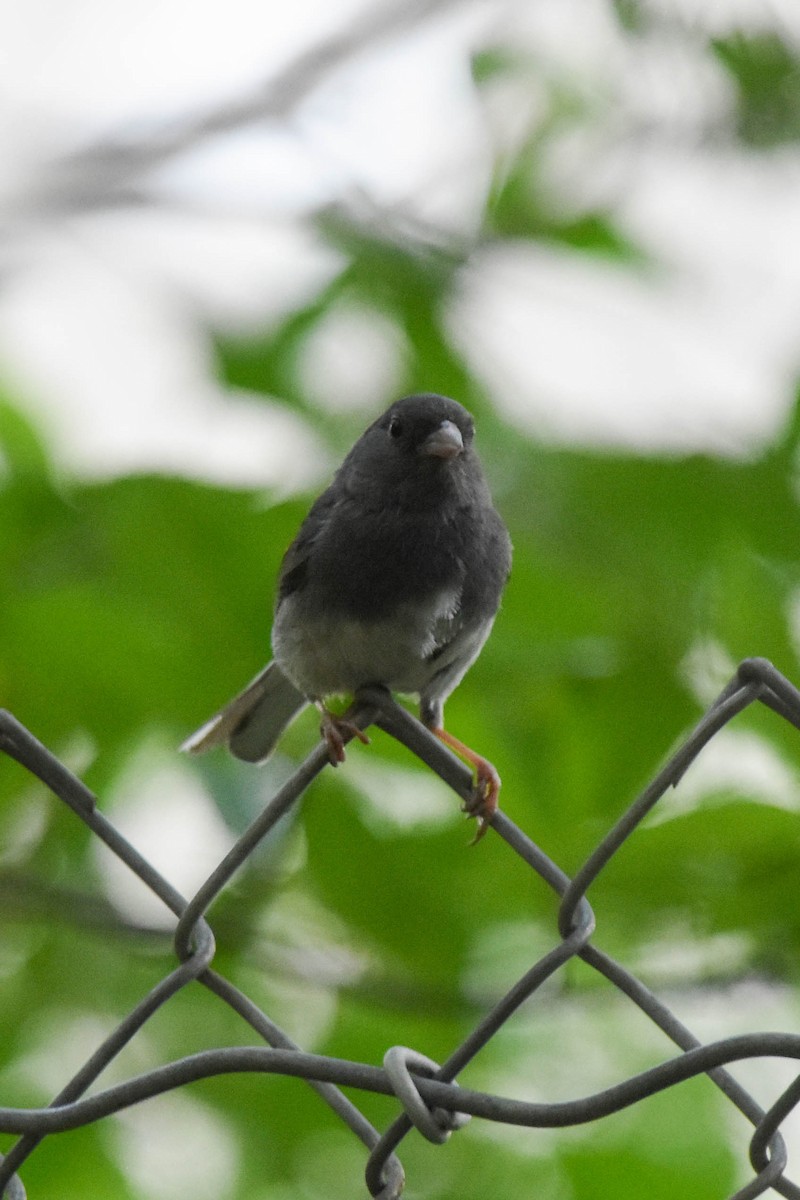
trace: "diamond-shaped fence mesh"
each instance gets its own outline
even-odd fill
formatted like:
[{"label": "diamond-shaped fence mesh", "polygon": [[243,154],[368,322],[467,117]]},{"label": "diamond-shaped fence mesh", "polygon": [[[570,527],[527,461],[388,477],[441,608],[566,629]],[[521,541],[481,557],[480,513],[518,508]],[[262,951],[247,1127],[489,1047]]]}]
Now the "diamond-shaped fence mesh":
[{"label": "diamond-shaped fence mesh", "polygon": [[[212,967],[216,940],[204,915],[216,897],[282,815],[294,805],[327,762],[326,746],[321,743],[273,798],[189,902],[99,812],[94,796],[67,768],[8,713],[0,712],[0,749],[44,783],[174,913],[176,965],[103,1042],[46,1108],[0,1108],[0,1132],[21,1135],[0,1164],[0,1194],[12,1200],[26,1197],[19,1170],[47,1135],[78,1128],[200,1078],[244,1072],[294,1076],[310,1085],[366,1147],[366,1185],[371,1196],[392,1200],[403,1191],[404,1172],[395,1150],[414,1127],[432,1143],[444,1143],[471,1117],[532,1129],[562,1127],[595,1121],[703,1073],[755,1127],[748,1147],[753,1176],[730,1200],[745,1200],[770,1191],[800,1200],[800,1187],[787,1177],[787,1151],[779,1127],[800,1100],[800,1075],[765,1111],[726,1068],[735,1061],[765,1057],[800,1059],[800,1034],[754,1033],[702,1044],[640,980],[596,945],[594,919],[586,891],[632,832],[717,733],[744,709],[758,700],[800,730],[800,693],[765,659],[743,661],[734,677],[672,757],[591,854],[572,880],[500,810],[491,821],[493,830],[559,898],[557,932],[552,949],[537,960],[440,1065],[401,1045],[388,1048],[381,1066],[305,1052],[249,998]],[[526,999],[575,956],[606,978],[672,1041],[680,1053],[599,1093],[560,1103],[530,1102],[459,1087],[456,1078]],[[206,1049],[98,1091],[92,1086],[154,1014],[191,983],[199,983],[225,1002],[265,1045]],[[350,714],[360,728],[375,724],[409,748],[465,800],[471,795],[471,773],[432,735],[386,693],[376,689],[360,694]],[[400,1114],[386,1130],[378,1131],[341,1087],[396,1096]]]}]

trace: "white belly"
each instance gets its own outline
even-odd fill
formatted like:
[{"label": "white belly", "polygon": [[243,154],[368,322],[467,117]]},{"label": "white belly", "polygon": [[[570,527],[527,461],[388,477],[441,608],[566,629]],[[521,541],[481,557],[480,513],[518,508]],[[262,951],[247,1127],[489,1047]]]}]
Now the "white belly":
[{"label": "white belly", "polygon": [[458,597],[437,595],[427,606],[403,606],[387,620],[366,623],[337,615],[316,615],[313,619],[301,611],[295,596],[289,596],[281,605],[273,627],[272,642],[275,658],[292,682],[307,695],[315,698],[345,692],[351,693],[368,684],[381,684],[394,691],[416,694],[423,690],[440,664],[426,661],[440,643],[444,624],[452,624],[458,605]]}]

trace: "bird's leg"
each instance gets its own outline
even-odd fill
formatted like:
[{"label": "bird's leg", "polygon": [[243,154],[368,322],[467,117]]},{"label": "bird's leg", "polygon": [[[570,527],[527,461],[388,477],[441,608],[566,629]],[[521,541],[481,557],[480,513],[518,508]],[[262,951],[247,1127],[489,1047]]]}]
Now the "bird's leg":
[{"label": "bird's leg", "polygon": [[428,726],[435,736],[473,767],[475,772],[475,782],[472,796],[462,806],[462,810],[469,816],[477,819],[477,829],[472,844],[476,843],[484,836],[494,814],[497,810],[501,779],[493,764],[478,754],[439,725]]},{"label": "bird's leg", "polygon": [[315,704],[321,714],[320,732],[328,747],[328,755],[330,763],[335,766],[345,761],[345,743],[355,736],[364,744],[370,744],[370,739],[356,724],[345,716],[340,716],[330,711],[322,700],[316,700]]}]

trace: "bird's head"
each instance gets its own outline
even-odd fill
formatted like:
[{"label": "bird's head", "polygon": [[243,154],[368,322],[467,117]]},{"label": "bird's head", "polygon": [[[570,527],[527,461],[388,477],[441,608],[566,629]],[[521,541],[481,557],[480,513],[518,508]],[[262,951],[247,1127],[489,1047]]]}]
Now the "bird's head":
[{"label": "bird's head", "polygon": [[352,482],[363,496],[366,491],[415,508],[437,503],[441,496],[459,490],[471,475],[482,479],[480,468],[473,450],[474,424],[470,413],[455,400],[433,393],[423,393],[404,397],[393,404],[369,427],[356,444],[341,469],[345,482]]}]

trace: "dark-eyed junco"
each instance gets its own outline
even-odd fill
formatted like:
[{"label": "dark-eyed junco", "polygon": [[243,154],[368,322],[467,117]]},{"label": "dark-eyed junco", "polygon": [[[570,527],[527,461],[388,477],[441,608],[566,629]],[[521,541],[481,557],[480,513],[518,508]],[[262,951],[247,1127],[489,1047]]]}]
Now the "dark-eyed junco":
[{"label": "dark-eyed junco", "polygon": [[265,761],[288,724],[310,700],[322,711],[322,730],[333,764],[344,760],[343,734],[358,732],[326,708],[326,698],[372,685],[419,696],[421,721],[476,769],[475,797],[464,809],[479,820],[479,836],[496,807],[500,781],[494,766],[443,729],[443,705],[479,653],[492,627],[512,561],[509,535],[493,504],[473,442],[472,416],[456,401],[436,394],[418,394],[397,401],[365,431],[308,514],[282,561],[272,634],[273,660],[243,691],[184,743],[182,748],[195,754],[225,743],[236,757],[253,762]]}]

